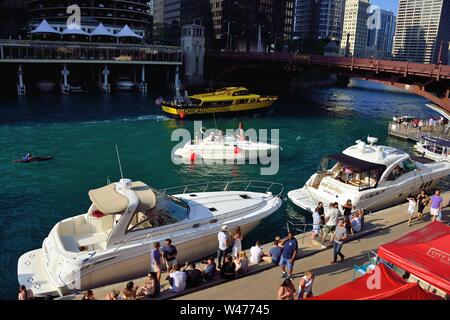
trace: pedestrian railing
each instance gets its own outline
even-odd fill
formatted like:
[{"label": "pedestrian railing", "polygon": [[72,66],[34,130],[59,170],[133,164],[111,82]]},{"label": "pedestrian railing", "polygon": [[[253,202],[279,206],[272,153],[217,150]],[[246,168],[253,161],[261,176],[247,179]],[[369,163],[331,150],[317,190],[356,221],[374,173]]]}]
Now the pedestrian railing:
[{"label": "pedestrian railing", "polygon": [[[301,232],[302,238],[301,240],[303,245],[306,233],[312,230],[314,226],[318,225],[317,224],[311,223],[294,223],[290,221],[287,221],[287,228],[288,232],[289,232],[291,228],[289,227],[291,226],[298,230],[299,229],[304,231]],[[318,224],[321,230],[326,225],[320,224]],[[308,227],[311,227],[309,230]]]},{"label": "pedestrian railing", "polygon": [[450,131],[448,126],[443,125],[415,127],[410,124],[404,125],[404,123],[390,123],[388,129],[388,133],[395,135],[400,135],[406,138],[414,140],[419,141],[423,135],[435,136],[448,139],[450,138]]}]

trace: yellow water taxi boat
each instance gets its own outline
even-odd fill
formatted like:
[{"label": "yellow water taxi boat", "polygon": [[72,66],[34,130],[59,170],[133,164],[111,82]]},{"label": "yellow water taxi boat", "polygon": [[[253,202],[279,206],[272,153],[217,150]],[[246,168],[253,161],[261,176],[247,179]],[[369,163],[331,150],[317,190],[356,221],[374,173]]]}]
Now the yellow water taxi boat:
[{"label": "yellow water taxi boat", "polygon": [[251,93],[244,87],[227,87],[208,93],[198,94],[190,96],[176,98],[172,101],[163,101],[161,105],[163,112],[170,116],[182,119],[190,117],[194,117],[205,116],[213,114],[230,114],[238,112],[244,112],[261,109],[268,108],[277,100],[277,96],[263,96]]}]

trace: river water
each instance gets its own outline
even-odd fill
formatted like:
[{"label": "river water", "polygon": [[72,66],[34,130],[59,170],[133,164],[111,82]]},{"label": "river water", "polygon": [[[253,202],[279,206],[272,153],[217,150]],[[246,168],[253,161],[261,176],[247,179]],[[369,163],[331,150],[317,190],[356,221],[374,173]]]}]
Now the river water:
[{"label": "river water", "polygon": [[[64,218],[85,212],[89,205],[88,190],[104,185],[108,177],[112,182],[120,178],[115,151],[115,143],[119,146],[124,175],[134,180],[141,180],[157,188],[213,181],[256,179],[283,183],[285,187],[284,198],[289,190],[300,187],[317,168],[321,157],[331,153],[339,152],[368,135],[379,137],[380,143],[410,150],[413,143],[387,137],[387,124],[394,115],[410,115],[425,117],[437,114],[425,106],[426,100],[417,96],[387,90],[381,86],[353,81],[350,87],[322,88],[303,90],[281,96],[269,112],[237,118],[217,119],[217,124],[220,129],[236,128],[239,121],[244,121],[246,128],[279,129],[281,147],[279,172],[273,176],[260,176],[260,165],[185,166],[173,164],[170,159],[171,150],[176,143],[170,140],[172,131],[177,128],[193,129],[193,122],[167,119],[154,104],[157,94],[118,93],[109,95],[93,94],[64,96],[47,94],[23,97],[3,96],[0,100],[0,168],[1,175],[0,194],[1,213],[0,218],[0,263],[2,270],[0,281],[0,299],[15,299],[17,290],[16,263],[22,253],[39,247],[55,223]],[[283,207],[260,224],[244,241],[245,248],[256,240],[271,241],[276,234],[285,233],[287,219],[299,221],[310,220],[308,215],[286,201]],[[37,155],[53,155],[55,160],[28,164],[11,162],[29,151]],[[215,124],[211,119],[202,123],[209,128]]]}]

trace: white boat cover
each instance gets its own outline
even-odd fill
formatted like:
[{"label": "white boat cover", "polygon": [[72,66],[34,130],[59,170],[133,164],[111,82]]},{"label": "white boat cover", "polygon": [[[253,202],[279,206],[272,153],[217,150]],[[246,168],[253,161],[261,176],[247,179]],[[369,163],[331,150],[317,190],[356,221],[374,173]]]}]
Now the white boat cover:
[{"label": "white boat cover", "polygon": [[61,33],[64,35],[78,35],[89,36],[89,33],[88,33],[83,30],[82,30],[80,26],[76,24],[71,24]]}]

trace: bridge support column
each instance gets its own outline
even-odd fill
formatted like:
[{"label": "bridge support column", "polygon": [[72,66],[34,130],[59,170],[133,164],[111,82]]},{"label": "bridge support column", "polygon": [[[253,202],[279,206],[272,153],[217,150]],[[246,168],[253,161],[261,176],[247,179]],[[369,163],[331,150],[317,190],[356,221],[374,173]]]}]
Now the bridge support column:
[{"label": "bridge support column", "polygon": [[24,73],[22,69],[22,65],[20,63],[18,66],[18,76],[17,91],[19,96],[23,96],[26,95],[26,87],[23,80],[23,73]]},{"label": "bridge support column", "polygon": [[142,65],[141,68],[141,80],[139,84],[139,89],[141,93],[146,93],[147,91],[147,83],[145,81],[145,65]]},{"label": "bridge support column", "polygon": [[61,89],[62,93],[65,94],[69,94],[70,92],[70,86],[68,82],[68,76],[70,73],[68,69],[66,64],[64,64],[64,67],[62,71],[61,70],[61,74],[63,77],[63,83]]},{"label": "bridge support column", "polygon": [[109,69],[108,71],[108,67],[105,63],[104,70],[102,71],[103,77],[102,88],[103,92],[108,93],[111,91],[109,82],[108,81],[108,77],[110,73]]}]

